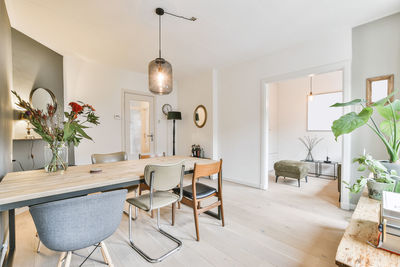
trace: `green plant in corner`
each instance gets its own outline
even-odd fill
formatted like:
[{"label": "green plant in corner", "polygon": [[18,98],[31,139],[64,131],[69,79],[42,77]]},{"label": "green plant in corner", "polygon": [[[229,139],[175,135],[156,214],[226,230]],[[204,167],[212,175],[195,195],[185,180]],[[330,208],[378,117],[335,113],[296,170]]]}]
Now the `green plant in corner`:
[{"label": "green plant in corner", "polygon": [[359,193],[364,187],[368,182],[373,180],[378,183],[393,184],[394,186],[395,180],[391,177],[397,177],[397,173],[394,171],[389,172],[385,166],[381,164],[378,160],[373,159],[372,156],[367,154],[353,160],[353,164],[357,162],[359,166],[357,170],[361,172],[368,170],[373,174],[373,177],[367,177],[361,176],[351,187],[347,182],[343,181],[344,184],[346,184],[348,189],[353,193]]},{"label": "green plant in corner", "polygon": [[[367,107],[365,100],[357,99],[344,103],[336,103],[330,107],[341,107],[359,105],[363,108],[359,113],[353,111],[342,116],[337,120],[334,121],[331,128],[336,140],[339,136],[353,132],[354,130],[366,125],[378,136],[383,143],[389,156],[389,161],[392,163],[400,164],[399,156],[400,148],[400,100],[391,101],[391,97],[397,92],[393,92],[393,93]],[[379,126],[372,116],[375,110],[383,119]]]}]

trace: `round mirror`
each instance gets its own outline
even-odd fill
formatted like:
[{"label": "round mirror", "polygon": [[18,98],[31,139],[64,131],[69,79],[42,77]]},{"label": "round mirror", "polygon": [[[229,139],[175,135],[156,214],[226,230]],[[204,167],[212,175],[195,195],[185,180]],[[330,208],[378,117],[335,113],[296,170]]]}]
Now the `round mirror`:
[{"label": "round mirror", "polygon": [[43,88],[36,88],[32,90],[31,90],[29,98],[30,104],[31,104],[33,108],[41,110],[44,112],[48,111],[47,110],[47,105],[49,104],[54,106],[55,110],[57,110],[57,102],[54,94],[51,90]]},{"label": "round mirror", "polygon": [[206,108],[202,105],[198,105],[200,106],[197,106],[194,112],[194,123],[195,123],[197,127],[201,128],[206,124],[207,118],[207,112]]}]

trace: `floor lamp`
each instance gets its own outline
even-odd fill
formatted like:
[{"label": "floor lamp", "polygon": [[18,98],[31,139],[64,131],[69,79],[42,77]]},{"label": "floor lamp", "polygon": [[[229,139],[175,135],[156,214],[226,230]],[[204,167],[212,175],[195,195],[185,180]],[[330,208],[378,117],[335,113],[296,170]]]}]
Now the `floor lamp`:
[{"label": "floor lamp", "polygon": [[175,155],[175,121],[177,120],[181,120],[181,112],[175,111],[170,111],[169,113],[168,111],[167,119],[169,120],[173,120],[173,155]]}]

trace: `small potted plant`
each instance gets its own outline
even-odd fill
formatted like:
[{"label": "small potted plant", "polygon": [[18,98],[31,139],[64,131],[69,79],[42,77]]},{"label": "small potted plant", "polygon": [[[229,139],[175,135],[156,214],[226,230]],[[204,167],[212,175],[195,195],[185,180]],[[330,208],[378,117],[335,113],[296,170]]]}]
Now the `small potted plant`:
[{"label": "small potted plant", "polygon": [[[344,103],[336,103],[330,107],[339,107],[360,105],[362,109],[359,113],[353,112],[348,113],[342,116],[337,120],[334,121],[331,128],[337,141],[338,136],[350,133],[359,128],[366,125],[377,135],[384,145],[389,157],[389,161],[380,161],[389,171],[394,170],[400,174],[400,162],[399,158],[400,146],[400,100],[391,101],[391,97],[397,92],[393,92],[393,93],[382,99],[368,106],[366,100],[357,99]],[[372,116],[375,111],[382,117],[382,121],[379,123],[374,120]]]},{"label": "small potted plant", "polygon": [[399,184],[396,186],[396,182],[393,178],[398,175],[394,172],[396,171],[389,172],[385,166],[379,161],[374,159],[371,155],[364,155],[360,157],[353,160],[353,163],[357,162],[359,164],[358,171],[364,172],[365,170],[369,170],[372,174],[368,177],[361,176],[351,187],[347,182],[343,182],[348,186],[347,188],[353,193],[358,193],[367,185],[369,197],[378,200],[382,200],[382,191],[395,191],[395,186],[398,191]]}]

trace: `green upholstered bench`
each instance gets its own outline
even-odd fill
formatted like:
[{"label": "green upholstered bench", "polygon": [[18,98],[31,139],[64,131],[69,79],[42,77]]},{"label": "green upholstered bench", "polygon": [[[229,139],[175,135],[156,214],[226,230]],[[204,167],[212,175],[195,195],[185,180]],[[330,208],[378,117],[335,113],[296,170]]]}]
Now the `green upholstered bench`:
[{"label": "green upholstered bench", "polygon": [[280,176],[298,179],[298,185],[300,188],[300,180],[304,178],[308,183],[307,179],[308,173],[308,168],[307,163],[299,161],[287,160],[282,160],[280,161],[279,161],[274,164],[274,168],[276,177],[276,182],[278,181],[278,177]]}]

